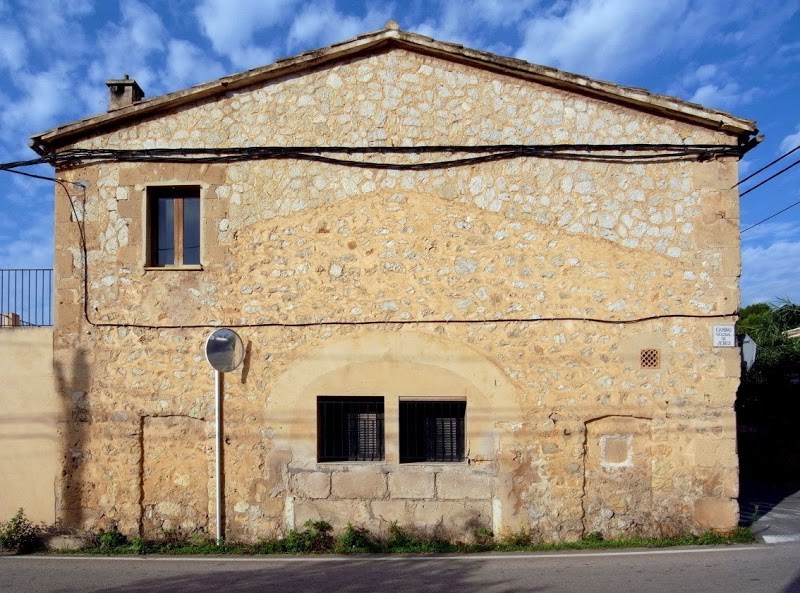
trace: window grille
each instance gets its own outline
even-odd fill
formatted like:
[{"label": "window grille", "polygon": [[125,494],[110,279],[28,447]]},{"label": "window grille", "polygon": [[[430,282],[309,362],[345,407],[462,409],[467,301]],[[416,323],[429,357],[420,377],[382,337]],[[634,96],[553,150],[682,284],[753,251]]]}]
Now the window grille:
[{"label": "window grille", "polygon": [[399,407],[400,441],[400,462],[405,463],[430,461],[437,462],[456,462],[464,460],[465,442],[465,419],[466,401],[401,401]]},{"label": "window grille", "polygon": [[660,351],[657,349],[642,349],[640,353],[640,366],[644,369],[656,369],[660,368]]},{"label": "window grille", "polygon": [[384,403],[382,397],[317,396],[318,442],[318,462],[345,461],[378,461],[384,459]]}]

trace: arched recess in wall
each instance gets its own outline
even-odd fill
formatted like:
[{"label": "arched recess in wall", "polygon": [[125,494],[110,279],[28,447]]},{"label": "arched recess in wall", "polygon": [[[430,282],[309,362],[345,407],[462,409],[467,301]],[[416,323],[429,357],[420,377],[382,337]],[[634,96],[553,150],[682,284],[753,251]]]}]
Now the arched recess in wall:
[{"label": "arched recess in wall", "polygon": [[[285,419],[282,428],[276,431],[274,445],[292,452],[292,465],[312,467],[316,464],[316,399],[318,395],[384,396],[388,415],[402,397],[458,397],[467,399],[467,431],[469,460],[477,462],[495,460],[501,434],[522,421],[517,388],[500,368],[484,355],[458,341],[440,336],[407,331],[391,332],[370,331],[328,343],[309,352],[277,379],[270,393],[265,415],[267,423],[274,426],[275,419]],[[386,425],[386,462],[397,461],[397,427]]]},{"label": "arched recess in wall", "polygon": [[652,479],[652,418],[627,415],[609,415],[588,421],[585,425],[584,489],[582,499],[584,533],[599,532],[608,537],[621,537],[636,531],[649,534],[652,527],[653,506]]}]

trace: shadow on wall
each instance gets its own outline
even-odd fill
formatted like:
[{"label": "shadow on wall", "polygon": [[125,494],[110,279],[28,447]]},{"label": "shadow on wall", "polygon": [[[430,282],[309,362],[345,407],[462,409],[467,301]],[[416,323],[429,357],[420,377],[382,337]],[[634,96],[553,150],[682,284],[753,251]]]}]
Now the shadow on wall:
[{"label": "shadow on wall", "polygon": [[81,528],[86,518],[86,490],[94,487],[85,480],[84,471],[84,461],[87,454],[88,432],[91,414],[87,399],[91,378],[85,348],[76,348],[70,364],[66,365],[56,359],[53,364],[55,386],[60,408],[59,431],[61,456],[60,465],[60,473],[56,495],[56,519],[66,526]]}]

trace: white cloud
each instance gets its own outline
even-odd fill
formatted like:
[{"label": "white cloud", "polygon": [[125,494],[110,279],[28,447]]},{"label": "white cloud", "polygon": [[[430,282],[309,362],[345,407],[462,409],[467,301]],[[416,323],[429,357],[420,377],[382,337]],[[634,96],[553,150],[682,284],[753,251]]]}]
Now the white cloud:
[{"label": "white cloud", "polygon": [[714,64],[706,64],[698,67],[694,74],[695,78],[700,81],[709,81],[713,79],[717,75],[719,68]]},{"label": "white cloud", "polygon": [[[25,216],[25,225],[17,223],[13,228],[0,228],[0,269],[17,268],[53,268],[53,230],[52,197],[49,201],[49,207],[44,208],[34,216]],[[52,187],[45,184],[38,189],[52,196]]]},{"label": "white cloud", "polygon": [[[742,241],[745,245],[763,242],[765,239],[773,242],[778,241],[792,241],[797,239],[800,235],[800,223],[796,222],[781,221],[775,222],[767,222],[753,228],[746,233],[741,235]],[[742,229],[745,229],[757,221],[754,220],[750,222],[742,222]]]},{"label": "white cloud", "polygon": [[779,47],[775,52],[775,56],[782,61],[791,62],[800,61],[800,42],[794,42],[792,43],[787,43]]},{"label": "white cloud", "polygon": [[758,302],[771,302],[779,298],[787,298],[793,302],[800,302],[800,280],[798,276],[797,264],[800,260],[800,241],[788,241],[780,240],[764,246],[745,246],[742,251],[742,304],[746,305]]},{"label": "white cloud", "polygon": [[[303,10],[292,23],[288,36],[288,46],[291,51],[300,50],[327,45],[350,38],[369,31],[381,28],[390,17],[392,6],[388,5],[376,10],[370,9],[363,18],[344,14],[338,11],[331,0],[325,0],[305,5]],[[336,23],[336,27],[330,27],[331,23]]]},{"label": "white cloud", "polygon": [[86,42],[87,37],[83,27],[85,17],[94,11],[94,3],[89,0],[40,0],[36,2],[23,2],[13,10],[15,19],[22,23],[27,44],[50,55],[56,54],[61,58],[78,55],[84,55],[92,46]]},{"label": "white cloud", "polygon": [[[425,19],[420,23],[405,22],[400,18],[396,18],[403,29],[412,30],[420,34],[444,41],[462,44],[468,47],[478,48],[504,55],[510,55],[514,51],[507,41],[499,41],[499,37],[506,39],[507,35],[498,34],[503,28],[515,32],[519,24],[529,18],[539,4],[539,0],[464,0],[460,2],[444,2],[440,4],[441,12]],[[487,42],[490,37],[494,38],[494,42]]]},{"label": "white cloud", "polygon": [[[687,13],[688,0],[669,0],[658,2],[642,2],[638,0],[578,0],[567,5],[559,3],[548,14],[535,17],[523,25],[524,41],[517,53],[517,57],[545,65],[598,77],[613,78],[643,64],[668,49],[676,40],[675,23],[695,16]],[[694,31],[687,30],[683,37],[694,37]]]},{"label": "white cloud", "polygon": [[221,77],[225,72],[221,64],[211,59],[197,46],[187,41],[174,39],[169,41],[166,62],[166,68],[162,75],[162,85],[166,91],[176,90]]},{"label": "white cloud", "polygon": [[298,0],[203,0],[195,10],[195,15],[204,33],[216,51],[229,59],[238,68],[245,69],[268,63],[273,59],[274,51],[252,45],[252,38],[257,32],[284,22],[290,18]]},{"label": "white cloud", "polygon": [[689,99],[690,102],[698,103],[705,106],[722,109],[731,107],[751,101],[754,94],[759,91],[756,89],[750,89],[744,92],[736,82],[729,82],[721,85],[711,83],[700,86]]},{"label": "white cloud", "polygon": [[780,152],[783,153],[787,152],[800,145],[800,126],[799,124],[795,132],[795,133],[788,135],[781,141],[780,146]]},{"label": "white cloud", "polygon": [[744,90],[738,82],[734,80],[728,72],[729,68],[734,70],[737,64],[712,64],[693,65],[667,90],[667,94],[678,96],[695,103],[718,109],[729,109],[753,101],[761,92],[760,88],[754,87]]},{"label": "white cloud", "polygon": [[92,60],[88,68],[89,82],[99,89],[105,91],[104,80],[120,78],[125,74],[129,74],[142,88],[147,96],[158,94],[161,90],[157,85],[159,81],[156,70],[150,63],[151,59],[165,53],[170,37],[159,15],[148,6],[136,0],[131,0],[121,5],[122,22],[118,24],[107,24],[99,34],[97,44],[104,49],[96,59]]},{"label": "white cloud", "polygon": [[69,65],[63,62],[56,62],[47,70],[35,73],[20,72],[15,75],[18,86],[25,90],[22,96],[6,103],[0,116],[5,132],[17,137],[25,133],[44,129],[52,124],[58,114],[63,112],[67,98],[71,96],[72,71]]},{"label": "white cloud", "polygon": [[123,18],[123,26],[117,30],[117,34],[124,32],[124,36],[115,43],[123,41],[132,44],[125,49],[129,51],[157,51],[162,49],[164,45],[163,40],[168,38],[169,36],[158,14],[146,5],[134,0],[129,0],[120,6]]},{"label": "white cloud", "polygon": [[5,68],[12,71],[16,71],[23,66],[25,58],[25,45],[23,37],[17,30],[6,26],[0,26],[0,39],[2,39],[2,43],[0,43],[0,69]]}]

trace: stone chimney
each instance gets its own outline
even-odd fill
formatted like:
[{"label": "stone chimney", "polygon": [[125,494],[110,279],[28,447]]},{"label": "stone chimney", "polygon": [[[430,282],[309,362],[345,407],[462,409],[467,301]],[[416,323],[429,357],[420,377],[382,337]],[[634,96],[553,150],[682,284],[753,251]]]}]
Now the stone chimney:
[{"label": "stone chimney", "polygon": [[129,74],[125,74],[123,79],[107,80],[106,84],[109,88],[110,92],[109,103],[109,111],[126,107],[141,100],[144,96],[144,92],[135,80],[129,78]]}]

